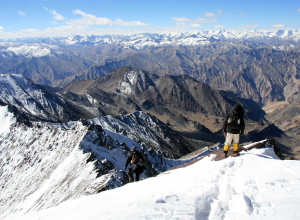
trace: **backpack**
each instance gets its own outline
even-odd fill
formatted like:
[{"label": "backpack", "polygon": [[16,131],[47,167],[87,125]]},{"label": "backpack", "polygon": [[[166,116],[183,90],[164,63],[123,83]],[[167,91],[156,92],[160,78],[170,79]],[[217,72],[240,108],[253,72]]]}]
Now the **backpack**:
[{"label": "backpack", "polygon": [[139,154],[136,152],[134,152],[132,156],[131,163],[130,167],[134,173],[142,173],[146,168],[141,161]]},{"label": "backpack", "polygon": [[241,119],[237,116],[239,115],[236,115],[231,112],[229,115],[228,119],[228,123],[235,123],[239,125],[240,125],[241,121]]},{"label": "backpack", "polygon": [[131,164],[140,162],[140,157],[135,151],[132,156],[131,163]]}]

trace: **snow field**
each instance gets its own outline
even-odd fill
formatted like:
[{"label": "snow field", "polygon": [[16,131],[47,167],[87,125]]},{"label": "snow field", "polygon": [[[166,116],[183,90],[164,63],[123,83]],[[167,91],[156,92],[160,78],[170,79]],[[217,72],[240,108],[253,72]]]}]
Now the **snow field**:
[{"label": "snow field", "polygon": [[63,203],[59,206],[38,212],[29,214],[17,219],[41,219],[45,220],[50,219],[123,219],[199,219],[203,220],[236,219],[296,219],[300,217],[299,205],[300,201],[300,175],[299,171],[300,167],[299,161],[280,161],[270,148],[265,149],[254,149],[235,158],[230,157],[220,161],[211,161],[212,157],[207,157],[188,167],[178,169],[163,173],[157,177],[151,178],[135,183],[131,183],[119,188],[103,192],[99,194],[83,197]]}]

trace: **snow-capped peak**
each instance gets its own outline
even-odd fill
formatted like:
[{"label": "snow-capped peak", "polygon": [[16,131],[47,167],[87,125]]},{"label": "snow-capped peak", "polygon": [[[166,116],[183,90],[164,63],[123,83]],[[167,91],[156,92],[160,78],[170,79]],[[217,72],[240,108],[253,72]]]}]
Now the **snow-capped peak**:
[{"label": "snow-capped peak", "polygon": [[[48,44],[40,44],[41,38],[33,39],[28,39],[23,42],[31,42],[28,44],[11,46],[6,50],[15,52],[17,54],[26,54],[29,56],[42,56],[48,53],[50,47],[49,44],[64,46],[91,46],[101,44],[117,44],[122,46],[125,48],[131,48],[140,49],[152,47],[177,46],[194,46],[205,45],[213,43],[217,41],[251,40],[260,41],[264,42],[268,40],[273,40],[270,42],[282,41],[286,41],[286,40],[298,42],[300,39],[300,30],[245,30],[241,31],[237,30],[208,30],[204,31],[192,31],[177,33],[147,33],[141,34],[125,35],[83,36],[76,35],[63,38],[59,38],[43,39],[43,42],[48,42]],[[0,45],[8,46],[8,42],[2,42]],[[11,40],[14,42],[18,40]]]},{"label": "snow-capped peak", "polygon": [[56,45],[47,45],[49,44],[39,43],[27,44],[21,43],[23,44],[18,44],[8,45],[8,47],[4,49],[0,50],[1,53],[2,51],[2,56],[5,56],[5,54],[9,54],[11,57],[12,55],[19,56],[24,56],[27,58],[36,57],[40,57],[45,56],[51,54],[51,50],[53,49],[57,49],[59,47]]},{"label": "snow-capped peak", "polygon": [[[142,92],[154,85],[153,79],[154,80],[156,79],[156,75],[152,74],[149,74],[149,73],[139,69],[133,68],[135,67],[130,67],[128,71],[125,74],[122,80],[120,81],[118,89],[122,92],[126,94],[132,94],[135,92]],[[137,91],[133,91],[134,88]]]}]

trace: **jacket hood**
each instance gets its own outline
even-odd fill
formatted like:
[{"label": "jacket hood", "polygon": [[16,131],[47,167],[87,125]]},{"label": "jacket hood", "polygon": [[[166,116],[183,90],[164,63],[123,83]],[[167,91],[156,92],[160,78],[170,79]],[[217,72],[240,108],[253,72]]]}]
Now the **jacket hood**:
[{"label": "jacket hood", "polygon": [[240,114],[244,114],[243,111],[242,105],[239,103],[238,103],[234,106],[233,111],[235,113]]}]

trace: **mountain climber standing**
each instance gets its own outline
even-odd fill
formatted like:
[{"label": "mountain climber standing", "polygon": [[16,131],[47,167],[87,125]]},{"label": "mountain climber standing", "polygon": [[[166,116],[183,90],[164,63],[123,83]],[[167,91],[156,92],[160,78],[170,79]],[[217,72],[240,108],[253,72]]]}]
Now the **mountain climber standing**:
[{"label": "mountain climber standing", "polygon": [[139,181],[139,176],[143,171],[145,168],[145,166],[141,163],[144,162],[144,159],[140,152],[137,150],[135,146],[134,145],[131,149],[131,150],[127,157],[125,165],[125,170],[126,170],[129,163],[130,163],[130,165],[128,173],[129,178],[129,182],[134,182],[133,173],[135,173],[135,181]]},{"label": "mountain climber standing", "polygon": [[234,107],[227,115],[225,119],[223,127],[224,135],[226,139],[224,147],[224,156],[227,157],[229,146],[232,142],[233,141],[234,152],[234,156],[238,156],[239,155],[237,151],[240,138],[240,135],[243,135],[245,126],[244,120],[243,116],[244,114],[242,106],[238,102]]}]

